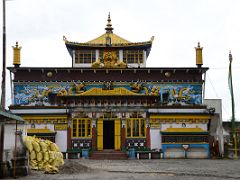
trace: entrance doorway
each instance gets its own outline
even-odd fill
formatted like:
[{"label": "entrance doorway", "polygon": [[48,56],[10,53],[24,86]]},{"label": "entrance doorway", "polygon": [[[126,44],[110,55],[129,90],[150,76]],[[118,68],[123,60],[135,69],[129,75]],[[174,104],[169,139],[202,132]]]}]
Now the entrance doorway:
[{"label": "entrance doorway", "polygon": [[104,122],[103,120],[103,149],[114,149],[114,121],[109,120],[105,120]]}]

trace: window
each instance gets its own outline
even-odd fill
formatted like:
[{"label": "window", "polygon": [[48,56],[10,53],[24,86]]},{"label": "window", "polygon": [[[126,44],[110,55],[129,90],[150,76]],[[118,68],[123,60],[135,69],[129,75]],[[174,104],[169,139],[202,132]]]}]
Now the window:
[{"label": "window", "polygon": [[141,118],[130,118],[128,119],[127,120],[127,124],[126,122],[127,128],[127,136],[128,138],[141,137],[145,137],[145,130],[146,124],[146,120]]},{"label": "window", "polygon": [[72,135],[73,139],[75,137],[79,137],[86,138],[91,137],[91,120],[87,118],[82,118],[80,119],[76,118],[78,119],[73,119],[72,122]]},{"label": "window", "polygon": [[103,50],[99,50],[99,57],[102,61],[103,57]]},{"label": "window", "polygon": [[127,64],[139,64],[143,63],[143,50],[124,50],[123,53],[123,62]]},{"label": "window", "polygon": [[91,63],[95,62],[96,58],[96,54],[95,50],[77,50],[75,56],[75,63]]}]

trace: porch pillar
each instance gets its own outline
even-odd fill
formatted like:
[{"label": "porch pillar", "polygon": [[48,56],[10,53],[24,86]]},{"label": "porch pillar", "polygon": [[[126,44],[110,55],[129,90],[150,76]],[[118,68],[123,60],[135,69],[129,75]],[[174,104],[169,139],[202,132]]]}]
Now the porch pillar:
[{"label": "porch pillar", "polygon": [[126,138],[126,128],[124,127],[122,127],[121,132],[121,143],[122,141],[121,145],[121,149],[124,149],[125,148]]},{"label": "porch pillar", "polygon": [[126,121],[124,117],[125,117],[125,113],[124,116],[122,120],[121,136],[121,149],[125,149],[126,145],[125,142],[126,144]]},{"label": "porch pillar", "polygon": [[95,150],[96,150],[96,127],[92,127],[92,149]]},{"label": "porch pillar", "polygon": [[150,124],[148,119],[147,121],[147,122],[146,126],[147,124],[146,129],[146,144],[147,148],[151,148],[151,143],[150,130]]},{"label": "porch pillar", "polygon": [[71,114],[68,114],[67,119],[68,126],[67,129],[67,150],[70,149],[72,149],[72,140],[71,142],[72,138],[72,128],[71,130],[72,123]]},{"label": "porch pillar", "polygon": [[68,126],[67,131],[67,149],[71,149],[72,148],[72,144],[71,139],[72,139],[71,134],[72,131],[70,126]]}]

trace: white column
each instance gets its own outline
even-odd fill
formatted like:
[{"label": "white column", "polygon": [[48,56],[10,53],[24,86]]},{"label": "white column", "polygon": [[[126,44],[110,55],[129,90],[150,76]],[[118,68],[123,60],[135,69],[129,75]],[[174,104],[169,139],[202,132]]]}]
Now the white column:
[{"label": "white column", "polygon": [[72,53],[73,53],[72,58],[72,62],[73,60],[72,65],[74,68],[76,63],[75,62],[75,50],[73,50]]},{"label": "white column", "polygon": [[146,52],[147,51],[143,50],[143,67],[146,67],[146,63],[147,57]]},{"label": "white column", "polygon": [[119,50],[119,60],[122,61],[123,61],[123,50]]},{"label": "white column", "polygon": [[97,48],[96,53],[96,62],[99,58],[99,50]]}]

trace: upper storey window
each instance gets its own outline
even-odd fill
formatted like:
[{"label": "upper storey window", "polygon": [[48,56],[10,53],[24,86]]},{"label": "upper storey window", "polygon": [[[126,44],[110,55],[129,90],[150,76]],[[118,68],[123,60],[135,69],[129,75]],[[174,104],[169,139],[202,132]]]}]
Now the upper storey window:
[{"label": "upper storey window", "polygon": [[141,50],[124,50],[123,53],[123,62],[127,64],[142,64],[143,62],[143,51]]},{"label": "upper storey window", "polygon": [[80,63],[82,64],[87,63],[91,63],[95,62],[96,56],[95,50],[77,50],[75,56],[75,61],[76,65],[78,62],[78,64]]}]

